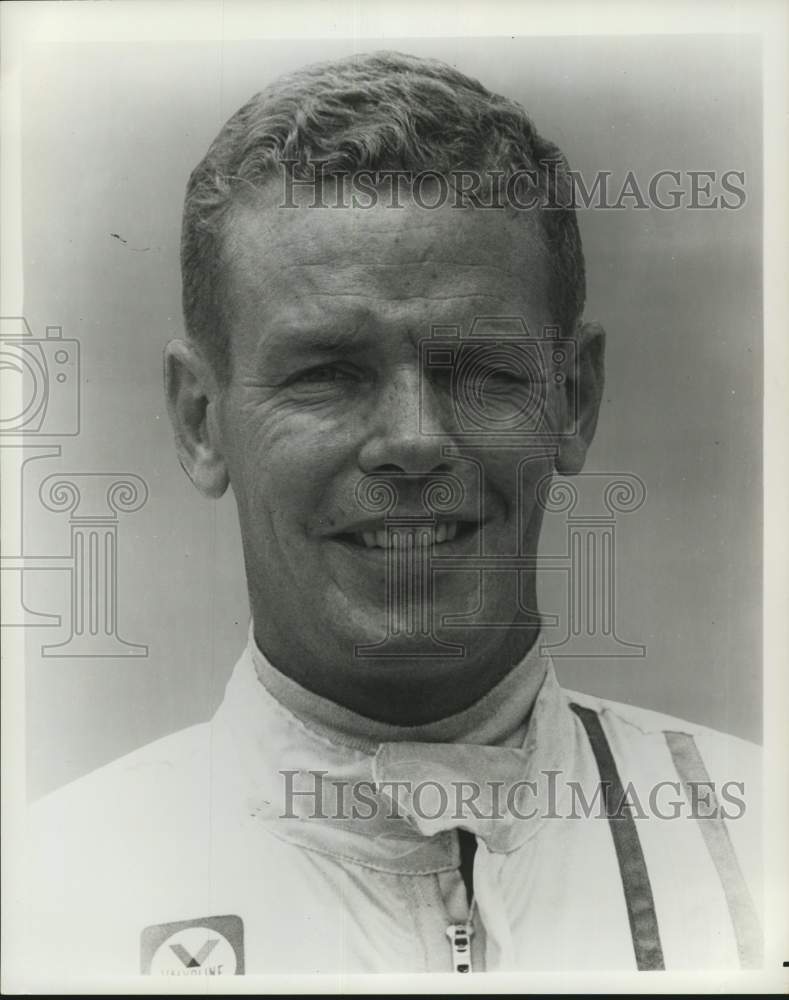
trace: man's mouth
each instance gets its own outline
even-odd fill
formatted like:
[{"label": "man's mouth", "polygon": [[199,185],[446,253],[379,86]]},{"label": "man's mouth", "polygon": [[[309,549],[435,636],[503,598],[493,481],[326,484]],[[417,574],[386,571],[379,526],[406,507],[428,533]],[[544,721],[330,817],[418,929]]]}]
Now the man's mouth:
[{"label": "man's mouth", "polygon": [[366,549],[385,549],[411,547],[416,548],[423,548],[463,539],[478,530],[479,523],[470,521],[443,521],[436,524],[411,528],[401,525],[343,533],[333,536],[335,540]]}]

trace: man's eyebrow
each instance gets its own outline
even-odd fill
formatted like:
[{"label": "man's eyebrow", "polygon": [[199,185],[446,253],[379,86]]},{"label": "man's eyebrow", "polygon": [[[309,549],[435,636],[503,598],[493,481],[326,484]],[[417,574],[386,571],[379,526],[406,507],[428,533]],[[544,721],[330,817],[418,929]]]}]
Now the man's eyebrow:
[{"label": "man's eyebrow", "polygon": [[260,345],[260,357],[268,361],[286,359],[301,355],[326,354],[341,354],[362,348],[367,340],[369,332],[363,322],[353,321],[343,327],[306,327],[295,324],[285,325],[270,332]]}]

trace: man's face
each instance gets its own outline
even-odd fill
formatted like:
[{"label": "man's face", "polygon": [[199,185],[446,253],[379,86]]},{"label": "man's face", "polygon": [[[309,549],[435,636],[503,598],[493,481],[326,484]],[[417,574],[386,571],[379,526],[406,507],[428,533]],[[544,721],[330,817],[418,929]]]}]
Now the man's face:
[{"label": "man's face", "polygon": [[[425,366],[420,346],[434,327],[458,327],[465,337],[476,317],[522,317],[534,339],[557,320],[548,293],[549,265],[536,219],[513,218],[500,212],[446,207],[429,212],[407,202],[403,208],[310,208],[306,195],[297,209],[277,208],[274,203],[235,206],[226,231],[225,313],[231,345],[231,373],[216,408],[221,448],[237,502],[256,639],[274,664],[323,695],[375,715],[371,700],[379,699],[381,717],[396,716],[400,709],[380,703],[423,694],[426,707],[450,684],[473,700],[504,672],[533,639],[528,629],[506,629],[535,604],[534,573],[486,572],[483,609],[473,621],[495,628],[448,627],[445,615],[472,615],[481,603],[479,573],[468,570],[436,574],[431,600],[417,582],[427,556],[535,554],[541,518],[534,487],[553,467],[550,432],[566,421],[566,390],[548,378],[541,434],[530,441],[487,432],[470,446],[458,422],[452,369]],[[424,657],[406,635],[394,658],[358,656],[357,646],[382,642],[392,629],[409,627],[388,589],[385,512],[372,512],[356,491],[365,474],[379,474],[396,492],[395,516],[425,516],[422,487],[447,473],[463,493],[458,509],[439,518],[433,543],[423,547],[403,536],[402,545],[414,544],[413,558],[405,575],[412,608],[422,602],[434,635],[463,649],[463,656]],[[495,411],[498,392],[503,411],[535,388],[518,382],[521,375],[485,370],[480,374]]]}]

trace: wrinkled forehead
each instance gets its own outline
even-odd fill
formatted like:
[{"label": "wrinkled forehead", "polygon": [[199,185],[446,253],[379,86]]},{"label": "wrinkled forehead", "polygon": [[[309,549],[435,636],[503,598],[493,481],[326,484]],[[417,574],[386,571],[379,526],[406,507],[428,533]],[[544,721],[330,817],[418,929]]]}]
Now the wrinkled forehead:
[{"label": "wrinkled forehead", "polygon": [[540,322],[550,322],[549,293],[551,264],[537,212],[521,213],[468,206],[458,207],[448,199],[429,209],[404,196],[359,199],[331,184],[319,191],[305,187],[292,190],[286,198],[275,180],[254,196],[236,200],[225,223],[223,248],[226,309],[238,318],[253,308],[257,317],[302,311],[306,313],[335,312],[377,302],[406,306],[444,302],[466,315],[470,312],[540,313]]},{"label": "wrinkled forehead", "polygon": [[360,192],[353,186],[360,175],[326,179],[319,185],[302,181],[297,188],[276,173],[266,184],[255,189],[240,189],[224,227],[226,259],[230,262],[277,264],[303,263],[306,267],[318,264],[330,255],[337,264],[354,261],[396,265],[427,261],[511,272],[522,279],[525,271],[547,271],[549,262],[539,210],[460,205],[432,179],[419,184],[420,199],[410,196],[408,183],[383,183]]}]

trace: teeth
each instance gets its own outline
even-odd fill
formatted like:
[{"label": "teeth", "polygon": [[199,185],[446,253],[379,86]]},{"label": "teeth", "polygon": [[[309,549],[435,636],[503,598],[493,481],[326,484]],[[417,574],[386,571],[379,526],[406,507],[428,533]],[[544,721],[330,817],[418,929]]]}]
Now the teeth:
[{"label": "teeth", "polygon": [[[415,534],[403,533],[399,531],[393,532],[388,536],[386,529],[357,533],[354,537],[358,544],[362,544],[368,548],[411,547],[420,546],[424,537],[421,533]],[[438,544],[455,539],[458,529],[458,522],[442,522],[433,529],[432,539],[427,543]]]}]

